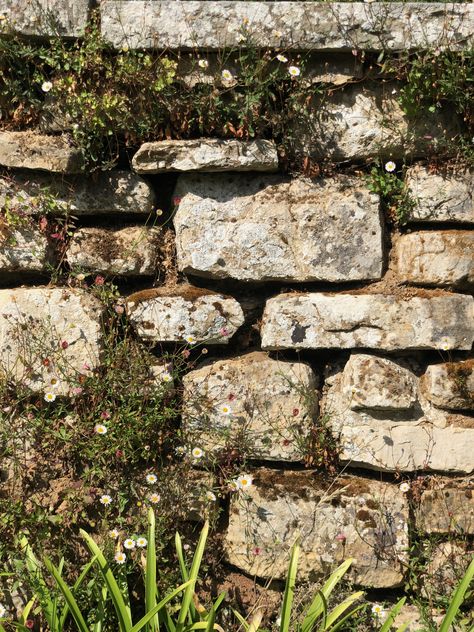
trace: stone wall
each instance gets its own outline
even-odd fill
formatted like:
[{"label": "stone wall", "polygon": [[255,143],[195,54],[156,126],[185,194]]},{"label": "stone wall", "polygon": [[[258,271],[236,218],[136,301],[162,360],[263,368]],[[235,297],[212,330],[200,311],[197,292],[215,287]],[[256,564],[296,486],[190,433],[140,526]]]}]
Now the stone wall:
[{"label": "stone wall", "polygon": [[[129,164],[107,172],[84,175],[82,155],[66,134],[42,134],[37,131],[0,131],[0,198],[3,208],[27,209],[34,222],[0,235],[0,369],[38,393],[49,388],[47,367],[24,357],[25,339],[17,332],[51,323],[55,338],[42,341],[54,349],[56,338],[69,340],[58,361],[75,376],[93,370],[101,360],[101,304],[76,283],[62,288],[49,284],[50,269],[60,262],[70,268],[72,278],[112,277],[123,292],[123,305],[138,338],[158,353],[161,346],[179,344],[208,349],[206,360],[183,377],[182,429],[190,447],[200,445],[207,457],[235,447],[244,451],[253,486],[231,498],[223,541],[228,563],[261,579],[284,577],[289,547],[299,534],[302,544],[301,577],[314,580],[344,558],[355,557],[351,577],[363,587],[388,589],[402,585],[408,562],[409,532],[474,535],[474,367],[471,351],[474,339],[473,178],[469,170],[432,168],[424,160],[435,143],[456,132],[459,122],[442,110],[413,126],[396,101],[397,84],[356,81],[351,48],[372,51],[448,45],[467,48],[473,31],[473,4],[241,2],[106,0],[100,3],[103,35],[115,46],[214,50],[240,44],[236,34],[243,21],[259,40],[260,46],[313,51],[335,61],[332,71],[314,80],[348,84],[328,99],[320,116],[297,134],[299,144],[314,161],[323,156],[342,163],[333,173],[314,178],[285,174],[272,139],[246,141],[209,139],[149,142],[140,147]],[[414,203],[405,226],[395,226],[384,213],[379,196],[370,191],[359,162],[374,157],[411,162],[405,181]],[[55,200],[49,216],[67,211],[77,218],[66,249],[42,230],[36,205],[45,186]],[[87,0],[72,3],[41,0],[42,8],[54,12],[65,38],[82,34],[89,9]],[[32,3],[0,0],[0,9],[21,33],[46,36],[49,29]],[[324,447],[314,439],[322,428],[339,458],[344,473],[324,475]]]}]

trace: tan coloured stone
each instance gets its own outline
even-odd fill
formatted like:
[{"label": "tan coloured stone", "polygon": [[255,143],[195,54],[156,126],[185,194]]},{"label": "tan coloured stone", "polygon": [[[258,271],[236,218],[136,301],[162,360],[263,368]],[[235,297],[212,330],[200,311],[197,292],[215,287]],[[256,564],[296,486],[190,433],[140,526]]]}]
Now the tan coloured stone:
[{"label": "tan coloured stone", "polygon": [[245,453],[248,457],[266,460],[299,461],[304,459],[307,444],[317,407],[317,379],[309,366],[303,363],[273,360],[260,351],[209,363],[188,373],[184,379],[184,396],[183,429],[187,442],[191,445],[198,445],[208,453],[234,447]]},{"label": "tan coloured stone", "polygon": [[474,361],[473,359],[462,362],[452,362],[433,365],[428,366],[426,371],[420,381],[420,386],[425,397],[436,406],[440,408],[455,410],[466,410],[474,408]]},{"label": "tan coloured stone", "polygon": [[172,290],[165,287],[136,293],[127,298],[127,311],[130,321],[142,339],[151,342],[170,342],[218,344],[227,344],[236,331],[244,322],[244,315],[240,304],[232,297],[188,286],[179,286]]},{"label": "tan coloured stone", "polygon": [[343,177],[314,180],[305,179],[285,180],[280,176],[210,175],[191,175],[179,177],[175,193],[180,201],[174,219],[177,236],[177,255],[179,268],[186,273],[209,278],[233,278],[244,281],[328,281],[332,282],[377,279],[382,275],[382,232],[378,196],[370,192],[359,178]]},{"label": "tan coloured stone", "polygon": [[430,231],[416,232],[402,235],[397,242],[395,255],[397,272],[401,281],[411,283],[431,286],[450,286],[469,287],[474,284],[474,231],[449,230],[443,231]]},{"label": "tan coloured stone", "polygon": [[364,348],[389,350],[406,349],[455,349],[470,350],[474,339],[474,302],[471,296],[456,294],[417,296],[401,299],[393,295],[365,294],[294,293],[279,295],[267,301],[263,316],[261,330],[263,350],[275,350],[289,348],[297,349],[340,348]]},{"label": "tan coloured stone", "polygon": [[406,181],[411,198],[415,201],[415,205],[409,217],[409,221],[444,222],[474,222],[474,204],[473,200],[474,182],[474,173],[466,172],[457,173],[453,175],[440,173],[431,173],[425,166],[417,165],[407,170]]},{"label": "tan coloured stone", "polygon": [[422,592],[425,597],[435,599],[441,596],[449,596],[453,595],[474,556],[474,548],[463,542],[449,541],[436,544],[432,549],[425,552],[428,557],[428,563],[425,569],[422,586]]},{"label": "tan coloured stone", "polygon": [[24,132],[18,132],[0,131],[0,165],[13,168],[34,169],[58,173],[74,174],[82,171],[84,164],[84,160],[81,150],[71,146],[66,138],[61,136],[47,136],[28,131]]},{"label": "tan coloured stone", "polygon": [[427,533],[453,533],[474,535],[474,483],[469,481],[456,483],[448,481],[443,484],[435,483],[432,489],[425,490],[422,494],[420,504],[416,512],[416,518],[417,528]]},{"label": "tan coloured stone", "polygon": [[78,384],[80,376],[88,373],[98,365],[101,345],[101,318],[104,308],[96,298],[79,289],[73,290],[66,288],[19,288],[0,290],[0,372],[5,378],[22,384],[35,391],[42,391],[60,395],[69,395]]},{"label": "tan coloured stone", "polygon": [[407,527],[408,511],[407,502],[396,486],[355,477],[341,476],[334,480],[322,480],[310,472],[281,471],[260,469],[254,471],[254,485],[243,492],[236,493],[231,500],[228,529],[225,538],[225,548],[229,562],[248,573],[262,578],[283,579],[287,573],[290,549],[296,538],[300,537],[301,551],[298,568],[298,579],[313,581],[327,574],[343,561],[351,557],[355,558],[351,571],[352,578],[356,583],[369,587],[392,587],[401,584],[403,576],[402,563],[408,543]]},{"label": "tan coloured stone", "polygon": [[144,143],[133,157],[132,164],[134,170],[140,174],[153,174],[165,172],[181,172],[198,171],[202,172],[247,171],[270,172],[278,170],[278,159],[275,142],[267,140],[260,140],[248,141],[209,139],[204,138],[195,140],[180,140],[160,141]]},{"label": "tan coloured stone", "polygon": [[6,32],[13,32],[28,35],[44,36],[81,37],[87,24],[91,2],[86,0],[0,0],[0,15],[4,16],[0,25],[0,29]]},{"label": "tan coloured stone", "polygon": [[0,272],[41,272],[46,270],[48,263],[52,262],[51,254],[46,236],[36,228],[27,226],[14,228],[5,227],[3,230],[0,223]]},{"label": "tan coloured stone", "polygon": [[142,226],[132,226],[117,230],[100,228],[83,228],[76,231],[73,236],[67,251],[67,260],[70,266],[77,266],[83,270],[127,276],[140,275],[153,275],[157,272],[160,259],[160,248],[163,244],[163,235],[161,229]]}]

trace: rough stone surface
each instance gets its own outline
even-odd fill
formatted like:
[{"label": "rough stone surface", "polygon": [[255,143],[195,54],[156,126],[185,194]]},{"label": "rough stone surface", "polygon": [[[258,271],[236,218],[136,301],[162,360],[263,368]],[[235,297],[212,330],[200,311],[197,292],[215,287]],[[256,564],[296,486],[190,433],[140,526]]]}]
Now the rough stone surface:
[{"label": "rough stone surface", "polygon": [[61,136],[47,136],[28,131],[24,132],[14,132],[0,131],[0,165],[13,168],[34,169],[58,173],[80,173],[84,165],[84,160],[80,149],[70,146],[66,138]]},{"label": "rough stone surface", "polygon": [[142,226],[131,226],[118,230],[99,228],[82,228],[75,232],[67,251],[67,260],[70,266],[76,266],[83,270],[127,276],[140,275],[153,275],[157,272],[160,259],[160,247],[164,241],[161,229]]},{"label": "rough stone surface", "polygon": [[474,232],[457,230],[431,231],[416,232],[402,235],[396,245],[397,272],[401,281],[417,284],[439,286],[448,286],[469,287],[474,284]]},{"label": "rough stone surface", "polygon": [[4,31],[20,33],[26,35],[49,36],[59,35],[63,37],[79,37],[83,35],[89,14],[90,0],[34,0],[0,0],[0,13],[4,18],[0,28]]},{"label": "rough stone surface", "polygon": [[52,392],[58,395],[68,395],[74,387],[79,385],[79,377],[98,365],[101,341],[101,316],[104,308],[97,299],[81,290],[73,290],[65,288],[19,288],[0,290],[0,371],[7,379],[11,379],[36,391]]},{"label": "rough stone surface", "polygon": [[474,548],[469,546],[464,542],[448,541],[439,543],[425,553],[429,558],[428,563],[425,569],[423,580],[423,592],[425,597],[442,596],[451,596],[459,584],[466,571],[469,564],[474,557]]},{"label": "rough stone surface", "polygon": [[[351,571],[354,582],[370,587],[390,587],[399,585],[403,577],[401,561],[405,558],[404,550],[408,543],[407,529],[408,505],[396,486],[375,481],[343,476],[334,481],[322,481],[310,472],[296,472],[259,469],[255,471],[254,485],[243,493],[235,494],[231,501],[229,524],[225,542],[228,560],[251,575],[267,578],[283,579],[287,571],[290,547],[299,535],[301,543],[301,551],[298,568],[299,580],[315,580],[349,557],[355,558]],[[256,547],[261,550],[259,555],[255,554]]]},{"label": "rough stone surface", "polygon": [[218,451],[228,447],[237,447],[250,457],[265,460],[300,461],[304,458],[306,444],[317,408],[317,379],[309,366],[303,363],[273,360],[262,352],[253,352],[239,357],[212,362],[188,373],[184,379],[184,400],[183,429],[189,445],[198,445],[208,452]]},{"label": "rough stone surface", "polygon": [[[18,172],[13,178],[0,178],[0,207],[8,203],[9,208],[16,209],[28,214],[61,213],[70,212],[74,216],[85,215],[122,214],[130,213],[148,215],[153,210],[155,199],[152,187],[139,176],[129,172],[117,170],[97,173],[92,177],[69,178],[65,179],[47,174],[36,173],[26,175]],[[52,195],[54,202],[54,206],[48,203]]]},{"label": "rough stone surface", "polygon": [[468,410],[474,408],[474,359],[461,362],[450,362],[428,366],[426,371],[420,381],[420,386],[424,395],[431,403],[440,408],[455,410]]},{"label": "rough stone surface", "polygon": [[37,229],[33,227],[29,227],[7,228],[3,231],[0,224],[0,272],[40,272],[46,270],[47,264],[52,262],[51,255],[46,236]]},{"label": "rough stone surface", "polygon": [[194,0],[169,2],[156,0],[106,0],[101,3],[101,26],[104,37],[117,48],[127,45],[136,48],[187,48],[195,51],[196,46],[205,49],[238,48],[245,45],[242,36],[242,26],[246,30],[253,45],[264,47],[303,50],[360,50],[403,49],[436,47],[447,44],[455,48],[471,45],[474,26],[474,14],[469,4],[419,3],[352,3],[258,2],[229,1],[211,2]]},{"label": "rough stone surface", "polygon": [[237,330],[244,323],[244,316],[241,306],[234,298],[196,288],[179,286],[172,291],[165,287],[154,290],[146,290],[129,296],[127,300],[127,311],[131,322],[142,339],[153,342],[172,342],[218,344],[227,344]]},{"label": "rough stone surface", "polygon": [[178,140],[149,142],[142,145],[133,158],[132,165],[135,171],[140,174],[154,174],[164,172],[198,171],[205,172],[242,171],[274,172],[278,167],[278,159],[275,142],[267,140],[260,140],[248,141],[209,139],[204,139],[194,140]]},{"label": "rough stone surface", "polygon": [[455,349],[470,350],[474,339],[474,302],[471,296],[450,294],[402,299],[392,295],[370,294],[325,294],[321,293],[299,294],[280,294],[267,301],[263,316],[261,331],[263,349],[272,350],[291,348],[297,349],[340,348],[363,348],[393,350],[402,349]]},{"label": "rough stone surface", "polygon": [[279,176],[266,176],[258,177],[233,175],[207,176],[180,176],[175,192],[180,202],[174,220],[177,236],[177,254],[179,268],[186,273],[213,278],[233,278],[245,281],[285,280],[290,281],[342,281],[378,279],[382,272],[382,235],[378,196],[370,192],[359,179],[347,177],[312,181],[308,179],[285,181]]},{"label": "rough stone surface", "polygon": [[425,166],[417,165],[408,169],[406,176],[406,182],[415,205],[409,216],[409,221],[444,222],[449,221],[462,223],[469,222],[474,222],[474,204],[473,200],[474,182],[474,173],[465,172],[453,175],[438,173],[431,173]]},{"label": "rough stone surface", "polygon": [[435,410],[419,391],[415,374],[407,368],[394,361],[365,354],[353,354],[343,369],[328,380],[330,387],[323,404],[324,413],[328,416],[330,428],[338,441],[341,460],[355,467],[361,466],[384,471],[405,471],[428,470],[469,473],[474,471],[474,459],[472,455],[472,443],[474,439],[474,425],[469,417],[445,413]]},{"label": "rough stone surface", "polygon": [[457,485],[448,481],[444,485],[424,491],[416,515],[417,527],[426,533],[464,533],[474,535],[474,483],[462,482]]}]

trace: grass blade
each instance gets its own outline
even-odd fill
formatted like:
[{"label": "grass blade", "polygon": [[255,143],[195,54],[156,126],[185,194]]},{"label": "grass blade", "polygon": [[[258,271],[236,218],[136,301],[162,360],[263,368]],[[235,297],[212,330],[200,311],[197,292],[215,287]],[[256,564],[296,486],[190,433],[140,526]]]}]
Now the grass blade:
[{"label": "grass blade", "polygon": [[357,612],[363,609],[364,609],[365,605],[361,603],[361,605],[352,610],[348,613],[333,626],[334,627],[328,628],[328,632],[336,632],[342,628],[348,620],[352,618]]},{"label": "grass blade", "polygon": [[215,616],[216,612],[214,608],[214,606],[212,606],[207,620],[207,625],[205,629],[205,632],[213,632],[214,628]]},{"label": "grass blade", "polygon": [[465,594],[474,576],[474,559],[473,559],[454,594],[450,602],[448,609],[440,627],[439,632],[448,632],[457,614],[457,613],[463,602]]},{"label": "grass blade", "polygon": [[166,597],[159,602],[152,610],[142,617],[137,624],[130,628],[129,632],[138,632],[170,601],[181,592],[189,587],[189,585],[192,585],[192,580],[190,580],[182,584]]},{"label": "grass blade", "polygon": [[189,574],[190,583],[186,589],[183,598],[182,603],[177,622],[176,628],[176,632],[182,632],[184,627],[185,621],[189,614],[192,603],[192,598],[197,580],[201,562],[209,529],[209,523],[207,520],[202,529]]},{"label": "grass blade", "polygon": [[389,632],[396,617],[399,612],[403,606],[406,600],[406,597],[402,597],[389,612],[387,617],[381,627],[379,632]]},{"label": "grass blade", "polygon": [[54,630],[54,604],[41,572],[41,566],[26,538],[22,537],[20,540],[20,547],[25,553],[26,568],[30,576],[33,588],[41,607],[43,613],[50,628]]},{"label": "grass blade", "polygon": [[[145,613],[148,613],[156,604],[156,593],[157,589],[156,572],[156,556],[155,533],[155,516],[153,508],[149,508],[148,513],[148,527],[147,538],[148,542],[147,547],[145,578]],[[159,620],[157,614],[150,622],[147,628],[149,632],[159,632]]]},{"label": "grass blade", "polygon": [[[92,567],[96,559],[95,555],[83,568],[78,578],[74,584],[72,590],[74,596],[82,584],[89,571]],[[59,621],[59,629],[61,630],[64,628],[65,622],[69,613],[69,607],[66,601],[61,614]]]},{"label": "grass blade", "polygon": [[348,597],[339,604],[331,611],[327,617],[326,624],[326,628],[329,629],[346,611],[353,603],[363,596],[364,592],[360,591],[355,593],[354,593]]},{"label": "grass blade", "polygon": [[294,595],[298,562],[300,547],[298,539],[293,546],[291,551],[291,555],[285,587],[284,595],[282,604],[281,615],[280,632],[289,632],[290,621],[291,617],[291,612]]},{"label": "grass blade", "polygon": [[88,627],[83,617],[79,607],[70,589],[62,578],[59,569],[56,568],[49,559],[45,558],[44,562],[46,567],[53,576],[69,608],[71,614],[80,632],[89,632]]},{"label": "grass blade", "polygon": [[249,625],[243,616],[238,612],[232,608],[232,611],[234,615],[238,620],[246,632],[248,631]]}]

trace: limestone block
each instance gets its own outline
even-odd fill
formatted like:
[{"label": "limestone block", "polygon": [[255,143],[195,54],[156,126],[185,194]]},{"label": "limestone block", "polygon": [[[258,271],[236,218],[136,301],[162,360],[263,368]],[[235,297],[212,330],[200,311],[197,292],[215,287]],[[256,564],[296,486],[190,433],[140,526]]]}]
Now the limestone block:
[{"label": "limestone block", "polygon": [[454,410],[466,410],[474,408],[474,360],[472,359],[462,362],[451,362],[432,365],[428,366],[425,373],[420,380],[420,386],[425,397],[436,406],[440,408]]},{"label": "limestone block", "polygon": [[48,36],[59,35],[63,37],[80,37],[84,34],[84,30],[87,23],[91,1],[87,0],[33,0],[0,0],[0,13],[4,18],[0,26],[4,31],[20,33],[25,35]]},{"label": "limestone block", "polygon": [[131,226],[117,230],[102,228],[83,228],[76,231],[73,236],[67,251],[67,260],[70,266],[77,266],[84,270],[125,276],[142,275],[153,275],[157,272],[160,259],[160,248],[163,243],[163,234],[161,229],[143,226]]},{"label": "limestone block", "polygon": [[444,230],[442,231],[431,231],[415,232],[402,235],[396,244],[395,253],[397,272],[401,281],[423,285],[471,287],[474,283],[474,231]]},{"label": "limestone block", "polygon": [[240,304],[232,297],[188,286],[178,286],[172,290],[165,287],[139,292],[128,297],[126,306],[130,321],[142,339],[151,342],[172,342],[218,344],[227,344],[236,331],[244,322],[244,315]]},{"label": "limestone block", "polygon": [[51,254],[46,236],[40,232],[37,228],[27,226],[12,228],[7,227],[3,228],[0,224],[0,272],[41,272],[47,270],[47,264],[52,262]]},{"label": "limestone block", "polygon": [[269,358],[264,352],[254,352],[245,355],[209,363],[188,373],[184,379],[184,396],[183,429],[188,443],[198,445],[208,453],[235,447],[251,458],[267,460],[302,461],[307,451],[307,443],[317,408],[318,395],[316,391],[317,379],[310,367],[304,363],[280,361]]},{"label": "limestone block", "polygon": [[190,49],[194,51],[196,47],[209,50],[245,47],[246,35],[252,44],[260,47],[318,51],[406,49],[436,47],[448,44],[455,49],[471,45],[474,22],[472,7],[468,4],[422,3],[348,3],[268,2],[222,1],[212,3],[200,0],[175,1],[155,0],[103,0],[101,4],[101,27],[104,38],[118,49],[126,45],[132,48]]},{"label": "limestone block", "polygon": [[301,549],[298,570],[298,579],[313,581],[328,573],[349,556],[355,558],[351,571],[352,578],[356,583],[369,587],[392,587],[400,584],[403,577],[402,563],[408,543],[407,529],[408,509],[406,500],[395,485],[354,477],[343,476],[331,481],[322,479],[310,472],[282,471],[260,469],[253,472],[254,484],[244,492],[236,493],[231,500],[229,524],[224,544],[229,562],[248,573],[262,578],[283,579],[286,575],[289,559],[289,550],[296,539],[300,537]]},{"label": "limestone block", "polygon": [[439,485],[422,493],[420,504],[416,513],[417,528],[427,533],[464,533],[474,535],[474,484],[468,481],[456,483],[449,481],[443,485]]},{"label": "limestone block", "polygon": [[275,350],[289,348],[297,349],[340,348],[363,348],[393,350],[402,349],[455,349],[470,350],[474,339],[474,302],[471,296],[456,294],[417,296],[403,299],[393,295],[365,294],[292,293],[279,295],[267,301],[263,316],[261,330],[263,350]]},{"label": "limestone block", "polygon": [[57,173],[73,174],[82,172],[84,161],[81,150],[71,146],[66,138],[62,136],[48,136],[29,131],[23,132],[16,132],[0,131],[0,165],[13,168],[35,169]]},{"label": "limestone block", "polygon": [[79,377],[98,366],[101,346],[101,318],[104,307],[96,298],[82,290],[65,288],[19,288],[0,290],[0,373],[6,378],[22,384],[35,391],[51,392],[58,395],[69,395],[79,383]]},{"label": "limestone block", "polygon": [[180,201],[174,220],[177,236],[177,254],[179,268],[186,273],[209,278],[232,278],[244,281],[326,281],[333,282],[378,279],[382,273],[382,232],[378,196],[370,192],[360,179],[348,177],[329,178],[314,181],[307,179],[284,180],[279,176],[192,175],[180,177],[174,194]]},{"label": "limestone block", "polygon": [[57,214],[70,213],[75,216],[130,213],[149,215],[153,209],[155,200],[152,187],[144,180],[131,172],[115,170],[107,172],[100,172],[91,177],[85,175],[78,178],[64,178],[47,174],[36,173],[27,175],[18,172],[13,178],[0,178],[0,207],[8,205],[10,209],[16,209],[27,214]]},{"label": "limestone block", "polygon": [[411,196],[415,203],[414,207],[409,217],[409,221],[444,222],[474,222],[474,204],[473,200],[474,182],[474,174],[470,172],[461,172],[453,175],[440,173],[431,173],[425,166],[417,165],[407,170],[406,181]]},{"label": "limestone block", "polygon": [[132,164],[134,170],[140,174],[153,174],[165,172],[197,171],[206,172],[239,171],[247,171],[272,172],[278,170],[278,158],[275,143],[269,140],[260,140],[248,141],[209,139],[204,138],[195,140],[181,140],[161,141],[144,143],[133,157]]}]

